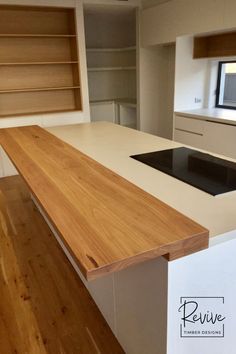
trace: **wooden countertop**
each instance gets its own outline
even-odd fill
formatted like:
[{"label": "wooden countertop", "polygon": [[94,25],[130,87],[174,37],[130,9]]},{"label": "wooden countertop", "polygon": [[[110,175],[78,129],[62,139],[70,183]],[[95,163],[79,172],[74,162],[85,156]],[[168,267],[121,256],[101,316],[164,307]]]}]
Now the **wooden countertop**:
[{"label": "wooden countertop", "polygon": [[164,255],[170,260],[178,258],[208,247],[209,234],[206,229],[169,206],[71,146],[38,126],[30,126],[26,127],[0,129],[0,143],[24,179],[42,208],[54,226],[84,275],[88,280],[116,271],[123,269],[133,264]]}]

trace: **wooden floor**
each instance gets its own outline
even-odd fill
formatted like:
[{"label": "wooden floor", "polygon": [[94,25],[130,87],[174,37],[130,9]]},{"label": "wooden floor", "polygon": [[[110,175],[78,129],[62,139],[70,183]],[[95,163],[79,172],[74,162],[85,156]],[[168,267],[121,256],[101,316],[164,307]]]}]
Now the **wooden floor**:
[{"label": "wooden floor", "polygon": [[48,227],[32,202],[27,189],[19,176],[0,179],[0,354],[34,354],[43,353],[58,354],[62,353],[77,354],[124,353],[84,286],[70,264]]}]

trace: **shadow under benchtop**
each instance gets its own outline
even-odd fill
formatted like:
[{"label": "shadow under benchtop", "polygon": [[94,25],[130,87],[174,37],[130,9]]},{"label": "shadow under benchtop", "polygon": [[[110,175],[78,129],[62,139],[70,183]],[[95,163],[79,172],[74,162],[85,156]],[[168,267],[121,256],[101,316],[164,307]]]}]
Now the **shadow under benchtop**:
[{"label": "shadow under benchtop", "polygon": [[175,114],[187,117],[210,121],[215,122],[217,122],[230,125],[236,125],[236,110],[219,108],[203,108],[201,109],[185,110],[179,111],[175,111]]}]

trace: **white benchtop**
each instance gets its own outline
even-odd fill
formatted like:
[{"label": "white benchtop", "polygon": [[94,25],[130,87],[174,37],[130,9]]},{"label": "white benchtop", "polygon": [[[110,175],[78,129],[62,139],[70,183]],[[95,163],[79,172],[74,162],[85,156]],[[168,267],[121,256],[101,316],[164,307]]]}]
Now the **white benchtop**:
[{"label": "white benchtop", "polygon": [[95,123],[89,123],[47,128],[48,131],[75,147],[117,173],[184,214],[209,229],[211,237],[236,229],[236,192],[232,192],[215,197],[163,173],[128,157],[131,155],[183,146],[183,145],[169,140],[106,122],[97,122]]},{"label": "white benchtop", "polygon": [[217,108],[203,108],[201,109],[188,110],[180,111],[176,111],[175,114],[180,115],[181,115],[192,118],[196,118],[209,121],[216,122],[224,123],[225,124],[236,125],[236,110],[225,109]]}]

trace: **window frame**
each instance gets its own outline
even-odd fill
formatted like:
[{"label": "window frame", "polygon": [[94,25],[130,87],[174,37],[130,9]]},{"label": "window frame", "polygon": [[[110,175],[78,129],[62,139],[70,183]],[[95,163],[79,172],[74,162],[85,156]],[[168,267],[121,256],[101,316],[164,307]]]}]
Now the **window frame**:
[{"label": "window frame", "polygon": [[218,65],[217,85],[216,90],[216,98],[215,107],[218,108],[222,108],[227,109],[236,110],[236,106],[232,106],[219,104],[220,92],[221,81],[222,71],[222,67],[224,64],[231,63],[235,63],[236,65],[236,60],[229,60],[227,61],[220,61]]}]

